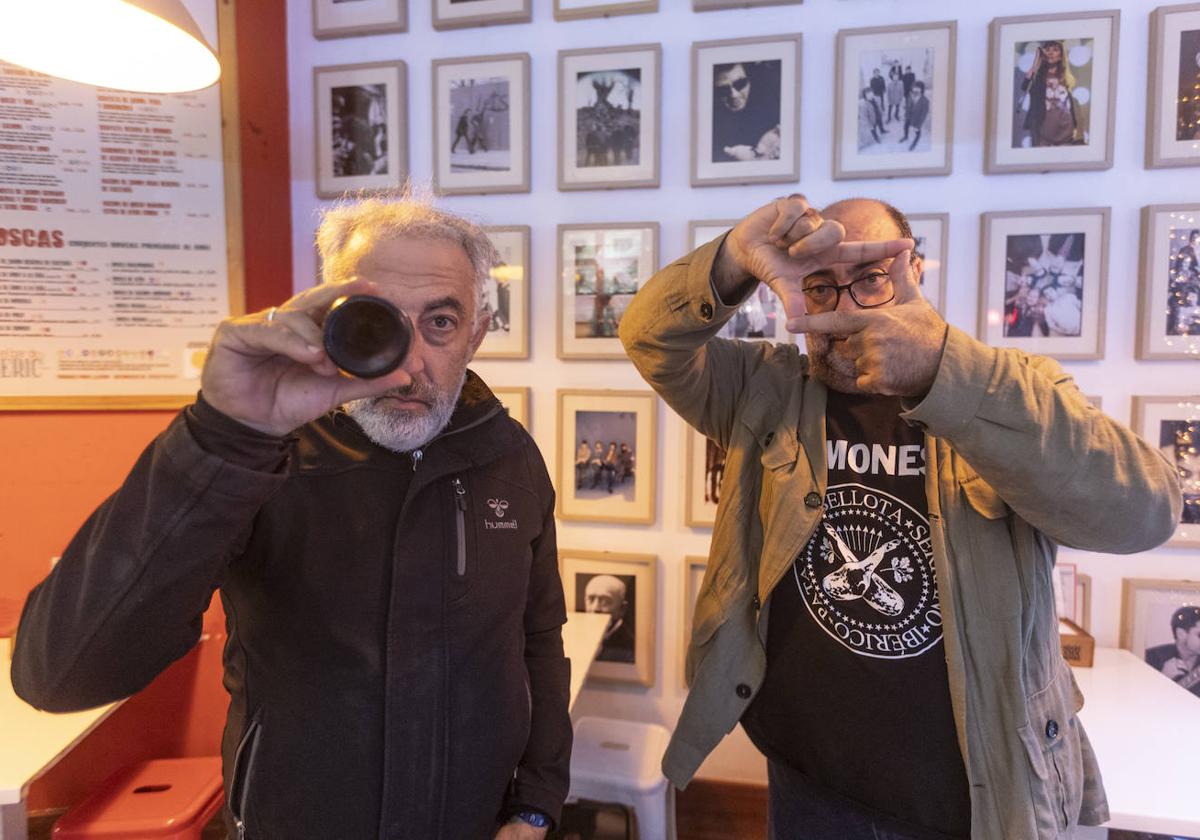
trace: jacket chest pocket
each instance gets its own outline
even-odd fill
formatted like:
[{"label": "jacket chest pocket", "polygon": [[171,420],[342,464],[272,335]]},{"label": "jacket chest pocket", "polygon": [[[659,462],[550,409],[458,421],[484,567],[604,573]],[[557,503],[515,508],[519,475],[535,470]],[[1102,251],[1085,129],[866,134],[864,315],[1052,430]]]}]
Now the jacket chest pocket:
[{"label": "jacket chest pocket", "polygon": [[448,541],[448,598],[454,602],[467,594],[475,563],[475,536],[471,527],[471,500],[466,479],[461,476],[454,476],[449,481],[450,511]]},{"label": "jacket chest pocket", "polygon": [[486,476],[458,476],[447,480],[451,514],[448,527],[446,573],[449,601],[459,601],[473,591],[478,591],[490,601],[505,596],[508,587],[527,581],[531,562],[530,529],[534,529],[534,516],[526,494],[511,487],[500,486]]}]

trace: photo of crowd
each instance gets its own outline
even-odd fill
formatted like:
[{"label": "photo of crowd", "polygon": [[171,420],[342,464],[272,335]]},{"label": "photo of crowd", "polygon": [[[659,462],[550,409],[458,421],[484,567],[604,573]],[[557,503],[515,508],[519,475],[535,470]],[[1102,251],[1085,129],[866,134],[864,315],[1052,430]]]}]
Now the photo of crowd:
[{"label": "photo of crowd", "polygon": [[736,161],[779,160],[781,152],[781,84],[782,62],[777,60],[713,64],[713,91],[711,163]]},{"label": "photo of crowd", "polygon": [[1200,140],[1200,30],[1188,30],[1181,32],[1179,80],[1176,99],[1177,105],[1176,141]]},{"label": "photo of crowd", "polygon": [[334,87],[330,89],[331,103],[332,163],[333,175],[339,177],[388,174],[387,145],[387,115],[386,84],[363,85]]},{"label": "photo of crowd", "polygon": [[456,79],[451,81],[450,98],[451,143],[449,153],[450,172],[495,171],[507,171],[512,169],[509,103],[509,80],[504,77],[477,79]]},{"label": "photo of crowd", "polygon": [[576,411],[575,428],[577,440],[575,459],[575,499],[596,499],[614,496],[629,502],[635,501],[635,486],[637,415],[633,412],[607,411]]},{"label": "photo of crowd", "polygon": [[1077,337],[1081,335],[1084,274],[1085,235],[1081,233],[1060,233],[1056,234],[1024,234],[1007,236],[1006,244],[1005,299],[1003,331],[1004,337]]},{"label": "photo of crowd", "polygon": [[587,573],[580,572],[575,574],[575,611],[609,615],[609,621],[601,640],[600,649],[596,657],[597,661],[631,663],[635,662],[636,640],[635,630],[636,612],[636,576]]},{"label": "photo of crowd", "polygon": [[1200,336],[1200,229],[1171,229],[1170,240],[1166,336]]},{"label": "photo of crowd", "polygon": [[576,166],[581,168],[638,165],[641,158],[641,68],[576,73],[575,95],[576,109]]},{"label": "photo of crowd", "polygon": [[934,76],[934,48],[921,48],[869,50],[860,53],[858,73],[858,151],[869,154],[889,154],[901,152],[927,152],[931,146],[931,87]]},{"label": "photo of crowd", "polygon": [[1017,42],[1013,84],[1014,115],[1011,142],[1013,148],[1047,147],[1088,144],[1090,139],[1091,92],[1093,61],[1093,38]]}]

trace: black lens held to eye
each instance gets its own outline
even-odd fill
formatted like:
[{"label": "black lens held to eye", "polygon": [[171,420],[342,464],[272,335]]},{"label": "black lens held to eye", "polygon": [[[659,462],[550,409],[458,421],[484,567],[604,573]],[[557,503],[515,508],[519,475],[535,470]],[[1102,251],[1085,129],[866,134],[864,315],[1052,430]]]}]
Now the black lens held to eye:
[{"label": "black lens held to eye", "polygon": [[342,296],[332,303],[324,321],[324,347],[329,357],[340,370],[352,376],[360,378],[377,378],[391,373],[404,361],[412,342],[412,323],[404,312],[387,300],[371,295]]}]

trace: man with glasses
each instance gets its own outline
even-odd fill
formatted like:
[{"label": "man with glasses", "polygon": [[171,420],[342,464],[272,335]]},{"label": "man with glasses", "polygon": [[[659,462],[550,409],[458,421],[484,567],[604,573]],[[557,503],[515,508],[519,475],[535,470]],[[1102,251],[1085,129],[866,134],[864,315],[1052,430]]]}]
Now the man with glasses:
[{"label": "man with glasses", "polygon": [[722,162],[778,159],[780,155],[780,93],[781,62],[776,60],[751,63],[718,64],[713,67],[714,92],[712,134],[712,162]]},{"label": "man with glasses", "polygon": [[[680,788],[738,721],[768,758],[772,838],[1002,838],[1060,836],[1073,824],[1100,824],[1109,815],[1096,763],[1077,716],[1076,689],[1059,649],[1051,578],[1056,544],[1117,554],[1145,550],[1167,540],[1179,518],[1179,489],[1170,464],[1151,446],[1092,407],[1054,361],[1009,349],[992,349],[947,324],[919,291],[920,264],[905,215],[881,201],[852,199],[818,211],[794,195],[753,211],[730,232],[660,271],[636,296],[621,322],[620,337],[639,371],[679,414],[728,453],[707,571],[697,599],[686,671],[691,689],[662,766]],[[762,282],[784,301],[790,331],[805,333],[806,356],[795,346],[717,339],[722,324]]]}]

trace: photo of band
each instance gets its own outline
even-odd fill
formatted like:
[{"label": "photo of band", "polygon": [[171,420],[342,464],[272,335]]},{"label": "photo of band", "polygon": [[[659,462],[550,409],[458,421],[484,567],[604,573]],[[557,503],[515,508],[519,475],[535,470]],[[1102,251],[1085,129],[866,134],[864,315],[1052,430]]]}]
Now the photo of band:
[{"label": "photo of band", "polygon": [[635,498],[635,478],[637,417],[634,412],[598,411],[577,411],[576,416],[576,433],[578,440],[575,459],[575,497],[579,499],[601,499],[611,495],[631,503]]},{"label": "photo of band", "polygon": [[1172,228],[1169,237],[1170,244],[1166,328],[1166,336],[1200,336],[1200,228]]},{"label": "photo of band", "polygon": [[582,168],[637,165],[641,158],[641,68],[629,68],[617,70],[591,71],[576,74],[575,88],[576,116],[576,166]]},{"label": "photo of band", "polygon": [[927,47],[864,51],[859,55],[858,151],[867,154],[888,154],[900,152],[924,152],[930,150],[932,121],[931,104],[935,49]]},{"label": "photo of band", "polygon": [[1183,493],[1183,507],[1179,524],[1194,525],[1200,524],[1200,419],[1172,420],[1159,421],[1159,446],[1166,459],[1176,467]]},{"label": "photo of band", "polygon": [[1038,235],[1022,234],[1007,236],[1005,286],[1004,337],[1076,337],[1081,335],[1084,271],[1085,237],[1084,233],[1058,233]]}]

